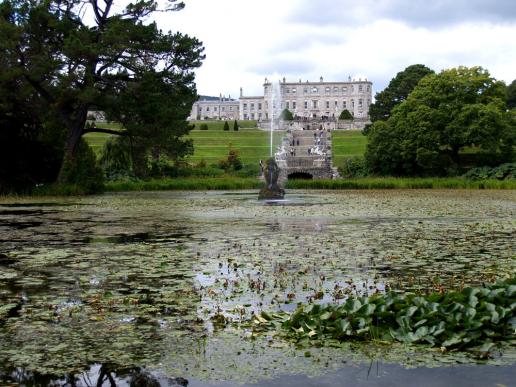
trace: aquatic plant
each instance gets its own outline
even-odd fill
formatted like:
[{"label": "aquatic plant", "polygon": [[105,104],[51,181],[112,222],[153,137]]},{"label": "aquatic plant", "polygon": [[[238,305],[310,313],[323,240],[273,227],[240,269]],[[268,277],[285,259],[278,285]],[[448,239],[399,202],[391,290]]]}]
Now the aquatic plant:
[{"label": "aquatic plant", "polygon": [[406,343],[423,343],[438,347],[443,351],[451,349],[466,349],[476,351],[485,357],[496,342],[514,342],[516,325],[516,276],[512,280],[505,282],[498,282],[488,287],[466,288],[461,291],[423,295],[411,293],[400,294],[393,292],[365,297],[349,297],[345,303],[324,305],[315,304],[301,305],[287,319],[283,313],[269,315],[263,312],[254,318],[256,323],[266,325],[275,320],[283,320],[281,327],[287,331],[287,336],[294,339],[300,344],[321,346],[325,341],[332,343],[350,340],[369,340],[389,343],[395,341]]}]

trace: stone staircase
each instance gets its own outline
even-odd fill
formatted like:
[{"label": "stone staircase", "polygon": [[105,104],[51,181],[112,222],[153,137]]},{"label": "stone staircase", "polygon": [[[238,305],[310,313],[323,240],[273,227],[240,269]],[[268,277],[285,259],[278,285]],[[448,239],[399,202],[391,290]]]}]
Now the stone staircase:
[{"label": "stone staircase", "polygon": [[337,177],[338,173],[336,169],[332,167],[331,136],[331,132],[324,130],[289,130],[283,140],[280,149],[275,155],[276,161],[281,170],[279,180],[283,181],[293,177],[300,177],[318,179],[327,178],[331,179]]}]

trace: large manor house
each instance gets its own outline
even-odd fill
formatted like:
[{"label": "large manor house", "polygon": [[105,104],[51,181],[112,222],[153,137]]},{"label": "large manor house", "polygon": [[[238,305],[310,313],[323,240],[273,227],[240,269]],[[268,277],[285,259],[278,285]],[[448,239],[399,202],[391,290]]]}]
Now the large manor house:
[{"label": "large manor house", "polygon": [[317,82],[302,82],[300,78],[299,82],[287,82],[285,78],[279,83],[279,89],[265,77],[263,96],[244,96],[242,88],[240,90],[240,96],[238,100],[224,97],[220,95],[218,99],[206,100],[200,100],[194,103],[189,120],[256,120],[260,122],[270,120],[274,112],[278,112],[277,106],[272,106],[273,94],[279,95],[280,102],[279,111],[286,109],[290,110],[296,119],[307,120],[320,119],[335,120],[345,108],[353,115],[355,122],[360,126],[368,121],[368,114],[372,96],[372,83],[366,79],[353,79],[349,77],[347,82],[324,82],[323,77]]}]

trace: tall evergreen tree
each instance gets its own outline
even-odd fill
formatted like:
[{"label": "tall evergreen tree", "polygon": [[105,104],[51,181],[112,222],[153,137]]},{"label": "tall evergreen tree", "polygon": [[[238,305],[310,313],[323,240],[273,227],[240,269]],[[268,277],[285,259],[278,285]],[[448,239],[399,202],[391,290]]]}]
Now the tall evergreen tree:
[{"label": "tall evergreen tree", "polygon": [[[156,0],[137,0],[122,8],[114,4],[114,0],[60,0],[36,1],[8,0],[0,4],[0,54],[7,60],[13,74],[35,93],[45,112],[38,120],[52,120],[56,127],[64,128],[64,146],[60,180],[65,181],[76,164],[81,136],[90,132],[130,135],[144,157],[164,152],[175,159],[192,151],[191,142],[182,138],[190,130],[186,118],[197,96],[193,70],[200,66],[204,57],[202,44],[196,39],[180,33],[163,33],[154,22],[147,22],[149,16],[158,11],[179,11],[185,4],[176,0],[168,0],[168,8],[160,9]],[[88,110],[102,110],[111,119],[122,123],[125,130],[119,131],[98,127],[86,127]],[[93,15],[92,20],[85,21],[84,15]]]}]

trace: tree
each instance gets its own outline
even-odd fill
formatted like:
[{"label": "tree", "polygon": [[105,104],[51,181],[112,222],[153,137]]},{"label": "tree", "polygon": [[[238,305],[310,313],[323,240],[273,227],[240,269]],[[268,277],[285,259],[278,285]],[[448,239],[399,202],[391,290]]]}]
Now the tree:
[{"label": "tree", "polygon": [[293,115],[290,111],[289,109],[285,109],[281,112],[280,116],[280,120],[281,119],[285,121],[291,121],[294,119]]},{"label": "tree", "polygon": [[[191,152],[191,142],[181,139],[190,129],[186,121],[191,105],[197,98],[193,70],[200,66],[204,57],[201,42],[181,33],[164,33],[152,22],[145,21],[155,11],[178,11],[185,5],[174,0],[169,0],[167,9],[160,9],[156,0],[137,0],[121,10],[114,4],[114,0],[93,0],[86,2],[78,0],[54,0],[29,2],[20,0],[9,0],[0,4],[0,48],[14,74],[34,92],[45,113],[39,120],[51,120],[55,127],[64,128],[64,148],[59,180],[65,182],[76,164],[81,137],[86,133],[99,132],[130,136],[142,160],[149,156],[158,157],[162,152],[175,159]],[[121,122],[125,129],[121,131],[98,127],[86,127],[88,110],[103,110],[110,119]],[[92,15],[91,19],[83,16]]]},{"label": "tree", "polygon": [[513,80],[511,84],[507,86],[507,108],[512,109],[516,108],[516,80]]},{"label": "tree", "polygon": [[348,111],[350,110],[345,109],[340,113],[339,118],[339,120],[351,120],[353,119],[353,115]]},{"label": "tree", "polygon": [[369,114],[371,121],[384,120],[388,119],[393,108],[405,100],[422,78],[435,72],[422,64],[416,64],[407,67],[406,69],[400,72],[393,78],[385,89],[375,95],[375,102],[370,105]]},{"label": "tree", "polygon": [[459,67],[424,77],[406,100],[393,109],[391,117],[385,121],[378,121],[373,124],[368,135],[368,143],[365,156],[370,170],[375,173],[401,175],[426,174],[443,174],[460,166],[459,152],[466,147],[475,146],[481,154],[487,154],[495,161],[511,160],[516,127],[515,120],[505,108],[505,85],[491,77],[488,72],[480,67],[467,68]]},{"label": "tree", "polygon": [[239,127],[237,121],[235,120],[233,125],[233,129],[234,131],[238,131],[239,129]]},{"label": "tree", "polygon": [[224,131],[228,131],[230,130],[229,125],[227,121],[225,121],[224,124],[223,129]]}]

